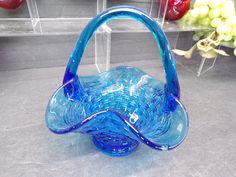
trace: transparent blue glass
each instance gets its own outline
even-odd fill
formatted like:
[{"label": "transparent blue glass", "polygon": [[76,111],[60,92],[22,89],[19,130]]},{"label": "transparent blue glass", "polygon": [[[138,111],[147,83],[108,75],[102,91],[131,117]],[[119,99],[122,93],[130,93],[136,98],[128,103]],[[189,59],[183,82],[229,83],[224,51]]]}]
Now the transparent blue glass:
[{"label": "transparent blue glass", "polygon": [[[185,109],[180,100],[180,89],[174,62],[168,43],[166,36],[154,19],[138,8],[127,6],[118,6],[109,9],[96,16],[86,27],[81,34],[70,57],[65,73],[62,86],[55,92],[49,101],[46,112],[46,122],[49,129],[53,132],[59,134],[64,134],[70,132],[88,134],[92,136],[93,141],[97,148],[106,154],[114,156],[120,156],[127,155],[136,150],[139,144],[142,143],[157,150],[169,150],[174,148],[180,144],[186,136],[188,129],[188,117]],[[94,33],[99,26],[108,21],[115,18],[122,18],[126,17],[134,19],[141,22],[150,30],[156,41],[160,50],[166,77],[166,83],[161,82],[137,68],[128,66],[120,66],[103,73],[91,76],[77,76],[77,69],[87,44]]]}]

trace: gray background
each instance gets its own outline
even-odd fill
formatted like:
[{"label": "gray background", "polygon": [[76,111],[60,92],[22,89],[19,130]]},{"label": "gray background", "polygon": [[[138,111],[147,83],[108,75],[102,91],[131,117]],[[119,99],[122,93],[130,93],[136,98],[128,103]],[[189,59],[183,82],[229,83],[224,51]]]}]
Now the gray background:
[{"label": "gray background", "polygon": [[[14,70],[30,68],[52,67],[65,65],[75,44],[78,35],[65,35],[63,36],[50,36],[10,37],[6,37],[0,38],[0,71],[10,70]],[[152,37],[149,33],[113,33],[111,36],[111,62],[117,62],[137,60],[152,59],[160,59],[160,57],[157,53],[156,45]],[[93,38],[88,46],[84,56],[82,60],[82,64],[90,64],[94,63],[95,48],[94,44],[94,40]],[[180,37],[178,45],[179,48],[186,48],[190,45],[185,44],[191,39],[192,34],[191,34],[183,33]],[[172,33],[167,34],[169,39],[172,46],[175,44],[176,38],[176,34]]]}]

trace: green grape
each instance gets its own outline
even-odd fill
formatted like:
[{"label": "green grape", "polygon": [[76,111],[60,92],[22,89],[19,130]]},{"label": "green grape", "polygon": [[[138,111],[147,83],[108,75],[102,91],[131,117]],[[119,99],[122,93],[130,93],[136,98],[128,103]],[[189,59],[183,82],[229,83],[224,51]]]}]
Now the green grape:
[{"label": "green grape", "polygon": [[232,40],[233,38],[233,36],[229,33],[223,35],[223,40],[227,42]]},{"label": "green grape", "polygon": [[192,9],[190,12],[190,16],[193,18],[198,18],[200,13],[199,9],[197,7],[196,9]]},{"label": "green grape", "polygon": [[205,0],[195,0],[193,7],[194,9],[202,6],[207,5],[207,1]]},{"label": "green grape", "polygon": [[224,8],[221,12],[221,16],[225,18],[227,18],[231,16],[232,12],[231,10],[227,10]]},{"label": "green grape", "polygon": [[210,24],[211,26],[216,28],[217,27],[220,25],[221,25],[222,22],[220,18],[214,18],[211,22]]},{"label": "green grape", "polygon": [[214,8],[216,8],[223,4],[224,1],[222,0],[209,0],[208,3],[209,7],[213,9]]},{"label": "green grape", "polygon": [[206,27],[210,26],[211,20],[208,18],[203,18],[200,22],[201,25]]},{"label": "green grape", "polygon": [[185,21],[189,20],[190,16],[190,13],[188,11],[182,18],[183,21]]},{"label": "green grape", "polygon": [[228,18],[235,15],[235,13],[234,2],[232,1],[226,1],[223,5],[221,11],[221,16],[225,18]]},{"label": "green grape", "polygon": [[230,27],[223,24],[219,26],[218,26],[216,30],[218,32],[216,33],[223,34],[228,33],[232,30],[231,29]]},{"label": "green grape", "polygon": [[[225,0],[227,1],[224,0],[224,6],[230,7],[234,7],[234,2],[231,0]],[[215,1],[216,0],[214,0],[214,1]]]},{"label": "green grape", "polygon": [[235,25],[232,29],[231,34],[234,36],[236,36],[236,27]]},{"label": "green grape", "polygon": [[213,19],[219,17],[221,15],[221,11],[220,8],[213,8],[215,9],[210,9],[209,14],[208,13],[209,18]]},{"label": "green grape", "polygon": [[231,26],[235,26],[236,24],[236,16],[232,16],[234,17],[231,17],[227,19],[225,20],[227,21],[225,21],[227,25]]},{"label": "green grape", "polygon": [[187,13],[187,15],[186,13],[182,19],[182,21],[183,21],[188,25],[193,25],[197,20],[197,18],[192,18],[190,12]]},{"label": "green grape", "polygon": [[[232,41],[235,48],[236,46],[236,14],[234,2],[231,0],[195,0],[194,4],[193,5],[193,9],[189,10],[183,18],[184,23],[186,23],[189,25],[194,25],[208,27],[213,27],[213,31],[206,31],[196,32],[193,36],[193,40],[195,41],[199,41],[202,37],[206,38],[210,36],[214,30],[218,35],[218,39],[221,41],[225,41],[227,42]],[[236,57],[236,49],[234,49],[234,54]]]},{"label": "green grape", "polygon": [[206,4],[204,7],[203,5],[200,9],[199,17],[200,16],[202,18],[207,16],[209,11],[209,8]]},{"label": "green grape", "polygon": [[[182,19],[182,22],[186,25],[192,25],[202,27],[212,27],[217,32],[219,36],[219,40],[226,41],[233,41],[235,46],[236,44],[236,15],[234,3],[232,0],[195,0],[194,4],[193,5],[193,9],[189,10]],[[202,37],[207,37],[214,31],[209,31],[211,32],[197,32],[193,35],[193,39],[194,41],[198,41]]]},{"label": "green grape", "polygon": [[224,34],[220,34],[219,33],[218,40],[223,41],[224,39]]}]

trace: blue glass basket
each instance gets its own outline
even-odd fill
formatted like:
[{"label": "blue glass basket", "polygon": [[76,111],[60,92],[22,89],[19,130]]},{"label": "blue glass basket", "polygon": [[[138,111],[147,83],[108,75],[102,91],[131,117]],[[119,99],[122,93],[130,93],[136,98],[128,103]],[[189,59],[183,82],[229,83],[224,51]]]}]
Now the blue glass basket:
[{"label": "blue glass basket", "polygon": [[[46,122],[49,129],[53,132],[59,134],[63,134],[71,132],[87,134],[91,135],[94,143],[98,149],[109,155],[116,156],[128,155],[135,150],[141,142],[148,146],[157,150],[169,150],[174,148],[180,144],[184,139],[188,130],[188,116],[180,100],[180,89],[173,58],[168,43],[166,36],[154,19],[138,8],[127,6],[119,6],[108,9],[96,16],[85,28],[76,44],[66,69],[62,86],[54,93],[48,104],[46,112]],[[78,66],[87,44],[97,28],[111,19],[126,17],[134,19],[141,22],[150,30],[156,41],[160,50],[166,77],[166,85],[139,69],[134,67],[124,66],[117,67],[97,75],[80,77],[76,74]]]}]

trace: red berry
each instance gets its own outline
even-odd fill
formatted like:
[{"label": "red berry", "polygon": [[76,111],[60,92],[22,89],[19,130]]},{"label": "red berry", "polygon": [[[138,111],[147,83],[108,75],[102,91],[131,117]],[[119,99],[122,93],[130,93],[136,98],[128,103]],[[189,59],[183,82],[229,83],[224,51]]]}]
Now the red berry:
[{"label": "red berry", "polygon": [[166,3],[168,1],[167,7],[166,14],[165,18],[169,20],[177,20],[183,17],[184,14],[190,9],[191,1],[192,0],[161,0],[161,11],[162,15],[164,15]]},{"label": "red berry", "polygon": [[25,0],[0,0],[0,6],[1,8],[10,9],[15,9],[19,7],[24,1]]}]

